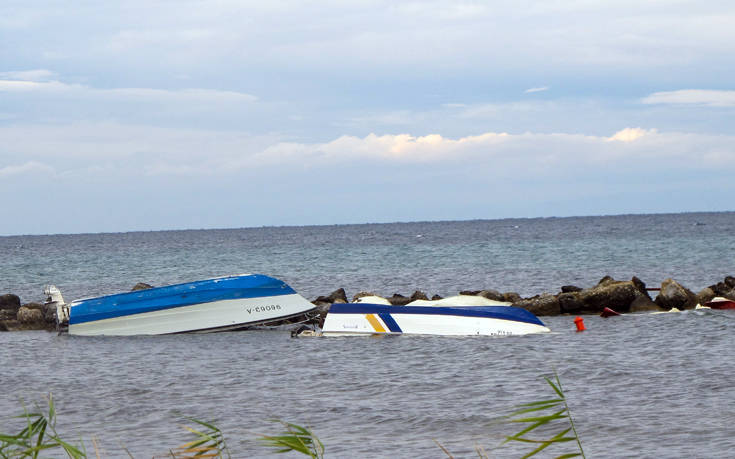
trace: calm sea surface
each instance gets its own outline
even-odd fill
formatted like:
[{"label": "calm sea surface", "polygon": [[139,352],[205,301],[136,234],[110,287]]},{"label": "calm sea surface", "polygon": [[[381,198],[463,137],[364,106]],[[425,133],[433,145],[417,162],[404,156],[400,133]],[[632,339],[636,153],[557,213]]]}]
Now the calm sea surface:
[{"label": "calm sea surface", "polygon": [[[188,441],[185,416],[215,421],[225,432],[236,457],[268,457],[268,452],[252,440],[259,434],[278,431],[267,419],[278,418],[310,426],[327,445],[326,457],[445,457],[432,439],[443,443],[457,457],[472,457],[475,444],[481,445],[494,457],[519,457],[529,449],[497,445],[513,430],[499,420],[518,404],[552,396],[542,377],[558,370],[588,457],[732,457],[735,440],[728,429],[735,421],[735,408],[730,389],[735,376],[735,359],[732,354],[735,311],[688,311],[680,314],[632,315],[606,319],[586,315],[587,333],[575,333],[571,317],[543,318],[554,333],[535,336],[498,338],[413,337],[293,339],[281,331],[119,338],[68,337],[44,332],[0,333],[1,364],[0,431],[9,432],[16,426],[10,416],[22,411],[21,399],[31,405],[52,391],[59,411],[59,427],[68,439],[97,437],[107,457],[128,457],[123,446],[137,457],[148,457]],[[108,234],[0,237],[0,293],[15,292],[25,302],[42,300],[43,285],[54,282],[68,299],[129,290],[137,281],[160,285],[234,273],[253,272],[274,275],[310,299],[344,286],[350,296],[364,289],[387,295],[421,289],[428,294],[455,295],[459,290],[490,288],[529,295],[558,291],[561,285],[591,286],[605,275],[627,280],[635,274],[652,287],[671,276],[695,291],[735,273],[735,213],[684,214],[186,231]]]}]

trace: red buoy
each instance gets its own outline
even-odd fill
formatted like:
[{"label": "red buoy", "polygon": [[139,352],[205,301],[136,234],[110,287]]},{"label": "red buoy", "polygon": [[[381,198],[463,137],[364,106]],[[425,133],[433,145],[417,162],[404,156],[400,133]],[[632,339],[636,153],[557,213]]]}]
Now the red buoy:
[{"label": "red buoy", "polygon": [[574,319],[575,326],[576,324],[577,330],[575,331],[580,332],[585,331],[586,329],[584,325],[583,318],[582,318],[578,316]]}]

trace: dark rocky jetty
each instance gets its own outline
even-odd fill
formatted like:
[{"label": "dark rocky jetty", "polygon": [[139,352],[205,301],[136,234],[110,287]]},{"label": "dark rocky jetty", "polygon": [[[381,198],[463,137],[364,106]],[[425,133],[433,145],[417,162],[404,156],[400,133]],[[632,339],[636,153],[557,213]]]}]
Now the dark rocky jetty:
[{"label": "dark rocky jetty", "polygon": [[548,293],[512,303],[514,305],[528,310],[539,316],[565,314],[598,314],[606,307],[621,313],[661,310],[651,299],[644,283],[635,277],[628,281],[617,281],[606,275],[596,286],[587,289],[570,286],[563,286],[560,294],[554,295]]},{"label": "dark rocky jetty", "polygon": [[[696,294],[673,279],[665,279],[660,288],[648,289],[645,283],[635,276],[625,281],[616,280],[610,276],[605,276],[596,285],[587,288],[571,285],[560,286],[560,292],[556,294],[544,293],[528,298],[522,298],[518,293],[512,292],[501,293],[495,289],[472,290],[461,290],[459,295],[481,296],[492,300],[508,302],[515,306],[528,310],[538,316],[546,316],[566,314],[600,314],[606,307],[620,313],[668,311],[673,308],[681,310],[692,309],[698,304],[704,304],[716,296],[720,296],[735,300],[735,277],[729,276],[721,282],[705,288]],[[402,306],[418,299],[428,299],[428,295],[421,291],[417,291],[408,297],[397,292],[385,298],[393,305]],[[322,296],[313,301],[325,316],[331,303],[327,300],[337,292],[345,290],[341,289],[328,296]],[[376,293],[363,291],[354,295],[352,303],[365,296],[383,296]],[[648,291],[659,291],[654,300]],[[432,300],[443,299],[438,295],[433,295]]]},{"label": "dark rocky jetty", "polygon": [[34,302],[22,304],[19,297],[13,294],[0,295],[0,331],[37,330],[55,330],[56,326],[56,310],[54,306]]}]

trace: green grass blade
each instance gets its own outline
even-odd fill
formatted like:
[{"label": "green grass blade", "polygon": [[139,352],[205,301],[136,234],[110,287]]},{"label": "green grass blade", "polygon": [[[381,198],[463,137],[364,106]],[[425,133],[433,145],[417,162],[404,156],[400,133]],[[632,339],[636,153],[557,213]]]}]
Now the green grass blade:
[{"label": "green grass blade", "polygon": [[553,414],[545,416],[532,417],[526,418],[514,419],[510,422],[520,423],[531,422],[539,422],[544,424],[552,421],[556,419],[559,419],[567,417],[564,413],[568,410],[565,408],[559,411],[558,411]]},{"label": "green grass blade", "polygon": [[313,433],[310,429],[303,427],[299,425],[275,419],[270,421],[280,423],[286,430],[278,435],[262,435],[258,437],[264,446],[274,449],[276,453],[282,453],[292,451],[298,452],[314,458],[322,458],[324,453],[324,445]]},{"label": "green grass blade", "polygon": [[558,402],[539,405],[532,407],[527,408],[518,410],[510,414],[509,417],[514,417],[523,414],[539,411],[541,411],[559,406],[564,400],[559,400]]},{"label": "green grass blade", "polygon": [[558,375],[555,374],[558,385],[553,382],[547,377],[544,378],[548,384],[552,387],[559,397],[563,399],[565,398],[562,389],[561,391],[561,386],[559,382]]},{"label": "green grass blade", "polygon": [[[543,400],[518,405],[518,409],[508,416],[508,422],[529,424],[514,435],[506,436],[502,444],[510,442],[517,442],[537,445],[532,451],[525,455],[524,459],[535,455],[552,445],[576,441],[580,452],[567,453],[557,457],[563,459],[580,456],[584,457],[580,439],[576,431],[563,388],[557,372],[554,370],[554,381],[549,377],[543,378],[559,398]],[[548,439],[541,439],[527,438],[526,435],[543,426],[561,426],[567,424],[561,430]],[[544,414],[548,410],[556,410],[551,414]],[[568,435],[571,431],[574,435]]]},{"label": "green grass blade", "polygon": [[527,407],[544,404],[554,403],[558,403],[563,402],[563,397],[561,398],[551,399],[547,400],[535,401],[537,402],[524,403],[517,406],[519,407]]}]

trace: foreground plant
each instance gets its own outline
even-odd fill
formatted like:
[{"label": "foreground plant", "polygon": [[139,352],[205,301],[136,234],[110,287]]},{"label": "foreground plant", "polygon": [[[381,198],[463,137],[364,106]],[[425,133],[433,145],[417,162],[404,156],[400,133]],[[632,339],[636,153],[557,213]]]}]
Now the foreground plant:
[{"label": "foreground plant", "polygon": [[323,444],[310,429],[303,427],[299,425],[279,420],[272,420],[281,424],[286,429],[279,435],[261,435],[258,439],[266,446],[274,449],[276,453],[284,453],[292,451],[298,452],[316,459],[323,459],[325,449]]},{"label": "foreground plant", "polygon": [[68,457],[75,459],[83,459],[87,457],[83,444],[78,447],[62,440],[56,430],[56,414],[52,394],[48,395],[48,414],[44,415],[37,405],[36,412],[29,412],[24,406],[24,414],[15,417],[25,419],[26,425],[18,434],[14,435],[0,433],[0,458],[30,458],[37,459],[40,452],[53,449],[62,449]]},{"label": "foreground plant", "polygon": [[[526,428],[515,434],[507,437],[503,443],[514,442],[528,443],[538,445],[535,449],[522,458],[526,459],[542,451],[552,445],[560,443],[575,442],[578,448],[578,452],[563,454],[555,459],[563,459],[581,456],[585,458],[581,443],[558,376],[555,370],[554,374],[555,382],[548,377],[544,378],[558,396],[557,398],[523,404],[518,406],[518,410],[509,415],[510,422],[529,424]],[[562,429],[548,439],[533,439],[525,436],[540,427],[552,425],[556,426],[560,424]],[[532,412],[535,416],[524,417]]]},{"label": "foreground plant", "polygon": [[229,451],[226,444],[224,436],[219,428],[212,423],[206,422],[192,418],[187,418],[191,421],[205,428],[206,429],[199,430],[186,426],[183,427],[194,435],[195,439],[170,451],[168,456],[164,456],[178,459],[189,458],[221,458],[225,457],[230,458]]}]

